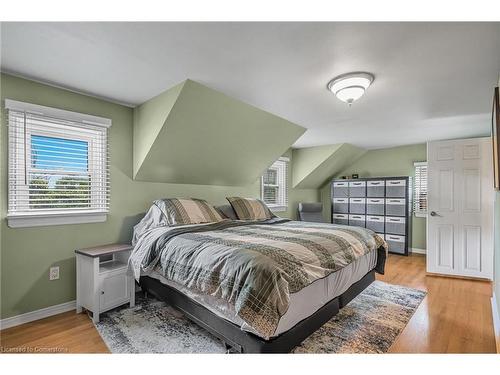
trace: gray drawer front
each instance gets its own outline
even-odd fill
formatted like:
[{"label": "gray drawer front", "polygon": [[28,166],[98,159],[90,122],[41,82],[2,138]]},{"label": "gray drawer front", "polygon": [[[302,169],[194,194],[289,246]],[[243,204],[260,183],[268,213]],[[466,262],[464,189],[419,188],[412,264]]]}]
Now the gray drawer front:
[{"label": "gray drawer front", "polygon": [[367,196],[370,197],[384,197],[385,193],[385,188],[383,185],[382,187],[368,186],[367,189]]},{"label": "gray drawer front", "polygon": [[333,201],[333,212],[336,213],[348,213],[349,211],[349,202],[348,198],[334,198]]},{"label": "gray drawer front", "polygon": [[390,234],[394,234],[405,235],[406,231],[406,227],[404,218],[396,217],[386,217],[385,228],[385,232]]},{"label": "gray drawer front", "polygon": [[377,198],[379,199],[373,198],[375,199],[367,199],[366,204],[366,213],[372,215],[384,215],[385,210],[384,203],[384,199],[382,198]]},{"label": "gray drawer front", "polygon": [[368,181],[367,184],[367,197],[384,197],[385,195],[385,181],[383,180],[378,180],[374,181]]},{"label": "gray drawer front", "polygon": [[366,200],[363,198],[350,198],[349,201],[349,213],[356,214],[365,214],[366,210]]},{"label": "gray drawer front", "polygon": [[369,230],[370,229],[375,232],[379,232],[383,233],[384,231],[384,221],[371,221],[368,219],[366,219],[366,226]]},{"label": "gray drawer front", "polygon": [[385,234],[385,239],[388,245],[388,250],[391,252],[401,254],[405,254],[405,237],[403,236],[396,236],[388,234]]},{"label": "gray drawer front", "polygon": [[341,198],[348,197],[349,195],[349,190],[348,183],[347,181],[345,182],[334,182],[333,185],[333,197],[337,197]]},{"label": "gray drawer front", "polygon": [[386,204],[385,209],[386,215],[393,216],[405,216],[406,214],[406,207],[405,200],[403,199],[386,199]]},{"label": "gray drawer front", "polygon": [[365,227],[365,216],[363,215],[349,215],[349,224],[350,226],[354,226]]},{"label": "gray drawer front", "polygon": [[390,197],[395,198],[399,197],[404,198],[406,195],[406,180],[389,180],[387,181],[386,182],[386,197]]},{"label": "gray drawer front", "polygon": [[352,197],[365,197],[366,195],[366,182],[364,181],[356,181],[352,182],[349,182],[349,196]]},{"label": "gray drawer front", "polygon": [[386,196],[389,197],[405,197],[405,193],[406,187],[392,187],[388,186],[387,188],[386,186]]},{"label": "gray drawer front", "polygon": [[346,225],[348,225],[348,215],[344,214],[333,214],[332,217],[333,224]]}]

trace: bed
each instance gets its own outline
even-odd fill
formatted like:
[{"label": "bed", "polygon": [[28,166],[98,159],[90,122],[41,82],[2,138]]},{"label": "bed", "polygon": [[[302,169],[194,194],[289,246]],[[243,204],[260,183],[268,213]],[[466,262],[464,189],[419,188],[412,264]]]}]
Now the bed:
[{"label": "bed", "polygon": [[244,221],[227,218],[219,222],[176,226],[162,224],[162,212],[154,205],[134,231],[134,250],[129,262],[130,269],[144,290],[183,312],[186,316],[222,340],[228,351],[244,353],[287,353],[335,315],[345,305],[374,281],[376,272],[384,273],[386,243],[371,230],[330,224],[297,222],[275,217],[259,221]]}]

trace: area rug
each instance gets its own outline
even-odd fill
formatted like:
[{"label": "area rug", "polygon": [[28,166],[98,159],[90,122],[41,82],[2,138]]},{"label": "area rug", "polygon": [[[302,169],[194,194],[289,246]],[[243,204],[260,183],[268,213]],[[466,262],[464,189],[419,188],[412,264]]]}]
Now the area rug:
[{"label": "area rug", "polygon": [[[292,352],[296,353],[386,353],[426,295],[424,291],[388,284],[380,281],[376,281],[340,311],[340,313],[315,332]],[[225,353],[226,351],[221,341],[189,320],[179,311],[158,300],[151,298],[146,299],[138,297],[134,308],[121,307],[102,314],[100,322],[96,324],[97,330],[112,353]]]}]

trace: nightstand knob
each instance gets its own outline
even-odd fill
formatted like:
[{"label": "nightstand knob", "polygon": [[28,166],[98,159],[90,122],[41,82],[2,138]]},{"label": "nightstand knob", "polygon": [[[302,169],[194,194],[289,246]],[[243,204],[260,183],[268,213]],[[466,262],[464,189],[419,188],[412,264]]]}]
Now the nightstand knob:
[{"label": "nightstand knob", "polygon": [[101,291],[101,295],[104,295],[104,291]]}]

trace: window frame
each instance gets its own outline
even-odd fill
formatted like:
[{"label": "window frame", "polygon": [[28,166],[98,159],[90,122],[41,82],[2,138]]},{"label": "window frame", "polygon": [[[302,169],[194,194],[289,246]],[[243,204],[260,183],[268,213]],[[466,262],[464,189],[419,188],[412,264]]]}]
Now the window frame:
[{"label": "window frame", "polygon": [[[9,150],[8,148],[9,168],[8,179],[9,183],[8,196],[8,211],[7,216],[8,226],[12,228],[102,222],[106,220],[109,210],[106,204],[101,205],[103,199],[109,199],[108,181],[109,177],[107,144],[109,135],[107,130],[111,127],[112,123],[111,119],[22,102],[9,99],[5,99],[5,109],[9,112],[8,119],[9,128],[8,137]],[[89,208],[79,208],[75,207],[56,209],[30,209],[28,200],[24,206],[15,196],[23,193],[29,196],[29,183],[22,175],[27,175],[36,170],[32,164],[32,135],[81,141],[87,142],[87,173],[91,181],[97,181],[96,184],[89,183]],[[26,121],[26,113],[57,119],[68,124],[55,124],[53,128],[43,129],[36,126],[22,129],[22,124]],[[10,111],[25,114],[24,122],[12,125]],[[60,125],[62,129],[73,126],[75,130],[63,135],[55,130]],[[26,142],[15,142],[16,146],[12,147],[12,137],[19,137],[19,131],[24,138]],[[98,134],[95,128],[105,128],[103,141],[97,141]],[[11,163],[15,165],[17,175],[11,176],[10,171]],[[96,144],[101,143],[101,152],[97,152]],[[75,175],[84,175],[85,173],[75,172]],[[72,173],[70,170],[63,173]]]},{"label": "window frame", "polygon": [[426,218],[428,213],[427,209],[421,209],[419,202],[423,199],[420,197],[421,193],[420,191],[421,185],[421,177],[419,177],[419,184],[417,184],[417,173],[421,175],[422,173],[421,171],[417,172],[417,169],[424,167],[426,171],[425,182],[426,183],[425,190],[425,194],[426,208],[428,208],[428,162],[414,162],[414,174],[415,176],[413,198],[413,212],[415,217],[419,217]]},{"label": "window frame", "polygon": [[[284,212],[288,210],[288,196],[289,192],[288,189],[289,181],[288,170],[288,166],[290,159],[286,157],[281,157],[276,161],[272,165],[268,167],[261,177],[261,199],[272,211],[277,212]],[[264,188],[266,185],[276,187],[278,188],[278,193],[279,201],[277,204],[273,204],[265,202],[264,197]],[[264,175],[268,169],[277,169],[277,184],[264,184]],[[280,185],[284,185],[283,187]]]}]

